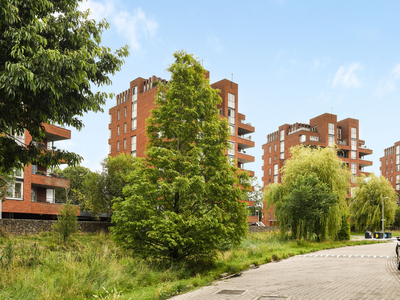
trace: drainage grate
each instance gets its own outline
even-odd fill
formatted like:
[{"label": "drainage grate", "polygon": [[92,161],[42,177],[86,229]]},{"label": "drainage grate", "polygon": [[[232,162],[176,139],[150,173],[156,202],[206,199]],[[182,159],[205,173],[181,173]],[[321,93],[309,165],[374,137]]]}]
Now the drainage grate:
[{"label": "drainage grate", "polygon": [[243,294],[246,290],[222,290],[220,291],[216,294],[232,295],[239,295]]}]

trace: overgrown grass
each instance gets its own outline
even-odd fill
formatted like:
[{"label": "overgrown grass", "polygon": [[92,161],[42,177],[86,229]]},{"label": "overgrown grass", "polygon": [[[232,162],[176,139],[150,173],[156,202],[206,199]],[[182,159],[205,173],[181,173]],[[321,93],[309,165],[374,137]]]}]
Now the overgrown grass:
[{"label": "overgrown grass", "polygon": [[58,235],[51,233],[44,233],[36,236],[0,236],[0,299],[96,299],[166,299],[174,295],[207,285],[224,275],[238,273],[250,267],[290,257],[299,254],[303,254],[319,250],[345,246],[370,244],[370,241],[342,242],[326,242],[320,243],[283,241],[274,233],[256,233],[250,234],[239,247],[221,253],[217,261],[213,263],[195,263],[191,265],[166,266],[138,258],[129,252],[124,252],[117,247],[108,234],[80,234],[70,239],[67,245],[58,245]]}]

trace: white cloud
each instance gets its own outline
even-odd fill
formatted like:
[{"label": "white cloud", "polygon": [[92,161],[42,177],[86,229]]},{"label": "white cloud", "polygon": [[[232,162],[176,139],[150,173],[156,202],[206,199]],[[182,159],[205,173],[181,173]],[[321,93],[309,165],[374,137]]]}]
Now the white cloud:
[{"label": "white cloud", "polygon": [[384,80],[380,81],[378,86],[373,93],[373,96],[382,99],[384,95],[395,90],[396,88],[396,82],[400,77],[400,64],[396,64],[398,65],[394,66],[391,72],[388,77]]},{"label": "white cloud", "polygon": [[348,65],[344,65],[340,66],[334,77],[332,85],[332,87],[342,86],[346,89],[351,88],[360,88],[362,85],[362,83],[358,77],[357,78],[356,71],[358,70],[362,70],[361,66],[358,62],[354,62]]},{"label": "white cloud", "polygon": [[133,14],[125,10],[119,9],[120,5],[117,5],[117,0],[106,0],[100,1],[88,0],[85,2],[81,2],[80,6],[80,10],[85,10],[90,9],[91,15],[88,17],[99,21],[106,18],[112,28],[113,26],[119,34],[129,41],[131,48],[135,50],[140,50],[140,41],[142,37],[149,38],[155,35],[159,24],[152,18],[147,17],[140,7],[134,10]]}]

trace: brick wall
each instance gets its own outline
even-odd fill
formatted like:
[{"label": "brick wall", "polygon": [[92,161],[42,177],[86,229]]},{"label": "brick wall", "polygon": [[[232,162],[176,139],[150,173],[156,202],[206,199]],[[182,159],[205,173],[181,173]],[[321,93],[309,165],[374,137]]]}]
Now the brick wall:
[{"label": "brick wall", "polygon": [[255,232],[272,232],[277,230],[277,227],[275,226],[249,226],[249,231],[250,233]]},{"label": "brick wall", "polygon": [[[29,234],[37,234],[43,231],[51,231],[51,226],[58,221],[54,220],[37,220],[15,219],[0,219],[0,229],[10,234],[16,235]],[[103,231],[108,232],[111,225],[111,223],[105,222],[77,221],[80,226],[81,232],[88,232],[86,233],[94,232],[98,232]]]}]

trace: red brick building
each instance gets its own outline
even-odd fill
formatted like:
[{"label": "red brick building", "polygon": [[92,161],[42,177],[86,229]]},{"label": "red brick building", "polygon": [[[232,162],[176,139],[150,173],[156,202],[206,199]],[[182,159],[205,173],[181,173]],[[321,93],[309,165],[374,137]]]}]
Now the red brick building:
[{"label": "red brick building", "polygon": [[396,191],[398,193],[400,193],[400,141],[394,143],[394,145],[384,150],[384,156],[380,158],[381,165],[380,167],[381,175],[385,177],[391,182],[392,186]]},{"label": "red brick building", "polygon": [[[14,174],[16,179],[14,185],[7,187],[6,201],[2,203],[2,216],[5,218],[23,218],[46,219],[55,219],[60,207],[55,198],[55,189],[69,187],[71,181],[59,177],[58,175],[53,173],[52,167],[48,167],[35,164],[24,167],[24,171],[16,171]],[[56,141],[71,139],[71,131],[54,125],[45,124],[46,136],[40,145],[44,148],[50,150],[54,150]],[[23,136],[15,136],[20,143],[28,144],[32,141],[32,137],[27,130]]]},{"label": "red brick building", "polygon": [[[372,161],[367,160],[364,158],[374,152],[365,146],[365,142],[359,138],[359,120],[350,118],[338,121],[336,115],[326,113],[309,120],[311,121],[307,124],[303,123],[287,124],[279,126],[278,130],[268,135],[266,144],[262,145],[263,151],[263,164],[262,168],[263,172],[263,177],[262,179],[264,186],[276,182],[281,183],[281,175],[279,171],[284,164],[285,160],[290,158],[290,147],[301,144],[311,146],[328,147],[335,144],[342,150],[338,152],[339,157],[347,164],[353,175],[351,182],[353,188],[356,182],[356,177],[363,173],[367,175],[370,173],[364,171],[364,168],[372,165]],[[263,222],[267,225],[275,225],[276,221],[271,209],[265,216]]]},{"label": "red brick building", "polygon": [[[117,95],[115,106],[109,110],[110,117],[109,132],[109,156],[115,156],[121,153],[130,153],[134,156],[143,157],[147,141],[145,133],[146,127],[146,120],[150,115],[150,110],[155,108],[154,100],[157,90],[156,84],[159,80],[166,84],[168,81],[152,75],[148,80],[140,77],[132,81],[128,89]],[[246,149],[254,147],[255,143],[248,134],[254,133],[255,129],[251,124],[245,122],[245,115],[238,112],[238,84],[228,80],[224,79],[210,85],[212,87],[220,90],[220,95],[223,101],[219,107],[220,115],[227,118],[230,124],[232,134],[230,139],[233,149],[228,151],[228,156],[237,159],[238,167],[245,170],[247,164],[255,161],[254,157],[246,153]],[[249,216],[249,222],[257,222],[257,216]],[[248,201],[248,206],[254,206],[254,202]],[[250,175],[254,177],[254,171],[249,171]],[[209,79],[209,72],[205,75]]]}]

